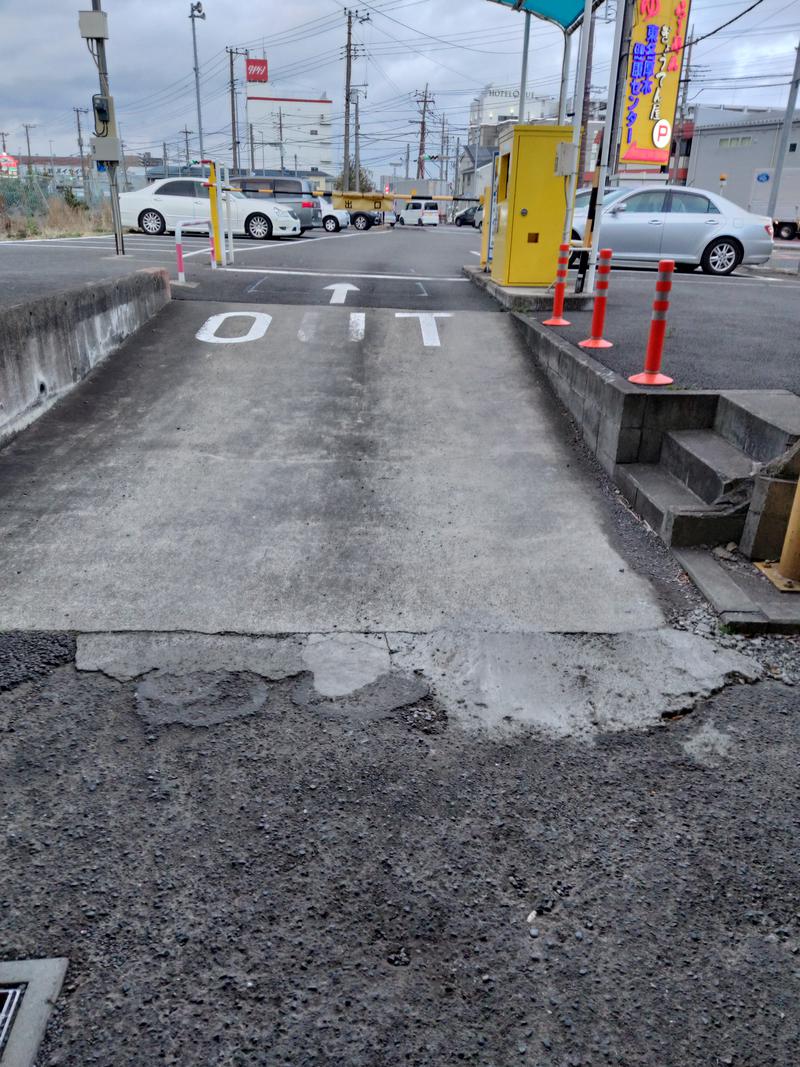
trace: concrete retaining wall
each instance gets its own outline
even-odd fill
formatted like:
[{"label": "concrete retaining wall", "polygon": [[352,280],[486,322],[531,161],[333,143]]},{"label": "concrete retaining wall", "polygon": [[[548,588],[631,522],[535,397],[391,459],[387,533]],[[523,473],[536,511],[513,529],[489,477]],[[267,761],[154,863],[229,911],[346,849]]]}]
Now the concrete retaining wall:
[{"label": "concrete retaining wall", "polygon": [[631,383],[541,325],[528,315],[514,314],[529,349],[557,395],[576,421],[588,446],[608,473],[613,477],[618,464],[659,462],[663,435],[675,429],[713,427],[719,394],[711,391],[648,392]]},{"label": "concrete retaining wall", "polygon": [[169,274],[164,270],[146,270],[124,277],[41,298],[0,310],[0,444],[4,443],[47,410],[54,402],[77,384],[100,362],[119,348],[123,342],[160,310],[170,299]]}]

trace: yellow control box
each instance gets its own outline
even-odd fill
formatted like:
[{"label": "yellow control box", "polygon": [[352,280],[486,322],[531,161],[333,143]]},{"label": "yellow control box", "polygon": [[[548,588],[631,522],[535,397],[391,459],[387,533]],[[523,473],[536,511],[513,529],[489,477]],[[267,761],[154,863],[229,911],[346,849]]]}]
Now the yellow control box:
[{"label": "yellow control box", "polygon": [[550,286],[555,280],[559,244],[562,240],[569,182],[568,177],[559,173],[559,145],[572,139],[572,127],[545,125],[516,125],[505,134],[499,144],[497,205],[491,276],[498,284],[514,286]]}]

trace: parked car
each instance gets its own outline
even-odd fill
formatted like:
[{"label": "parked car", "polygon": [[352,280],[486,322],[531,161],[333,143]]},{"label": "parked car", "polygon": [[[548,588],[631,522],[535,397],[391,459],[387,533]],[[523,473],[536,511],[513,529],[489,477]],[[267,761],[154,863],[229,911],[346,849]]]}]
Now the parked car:
[{"label": "parked car", "polygon": [[471,227],[474,223],[475,215],[479,205],[473,204],[464,209],[456,214],[454,220],[455,225],[460,227],[466,225]]},{"label": "parked car", "polygon": [[238,187],[244,195],[252,199],[277,200],[284,206],[294,211],[300,221],[302,233],[322,226],[322,217],[317,196],[308,180],[290,177],[261,177],[257,175],[238,176],[231,179],[231,184]]},{"label": "parked car", "polygon": [[476,208],[475,214],[473,218],[473,226],[480,231],[482,228],[484,217],[484,208],[483,204],[479,204]]},{"label": "parked car", "polygon": [[350,213],[351,223],[357,230],[362,231],[368,230],[373,226],[382,224],[383,216],[381,211],[365,210],[355,210]]},{"label": "parked car", "polygon": [[410,202],[401,212],[398,220],[401,225],[438,225],[439,219],[439,206],[437,202],[420,200]]},{"label": "parked car", "polygon": [[333,233],[350,226],[350,215],[346,210],[334,208],[332,203],[323,197],[318,197],[317,200],[321,214],[322,226],[328,233]]},{"label": "parked car", "polygon": [[[188,178],[173,179],[167,178],[152,183],[142,189],[121,194],[119,199],[123,226],[141,229],[145,234],[156,235],[175,230],[176,224],[190,220],[208,220],[210,212],[209,190],[202,181]],[[299,219],[293,211],[273,201],[261,201],[256,204],[239,193],[228,193],[231,199],[231,221],[234,233],[244,234],[263,240],[273,236],[299,236],[301,231]],[[183,230],[191,230],[191,225],[186,225]]]},{"label": "parked car", "polygon": [[[609,190],[602,211],[601,238],[603,246],[613,249],[615,263],[653,263],[661,259],[673,259],[678,270],[693,271],[699,264],[706,273],[719,276],[731,274],[739,264],[764,264],[772,253],[773,224],[769,218],[749,213],[718,194],[707,190],[678,186],[638,187]],[[582,239],[586,224],[588,197],[575,208],[573,216],[573,238]]]}]

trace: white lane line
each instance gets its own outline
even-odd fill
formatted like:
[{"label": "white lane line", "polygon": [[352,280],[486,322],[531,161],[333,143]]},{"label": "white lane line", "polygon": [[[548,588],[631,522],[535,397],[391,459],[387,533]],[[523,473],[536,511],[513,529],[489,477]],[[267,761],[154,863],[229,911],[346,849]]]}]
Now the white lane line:
[{"label": "white lane line", "polygon": [[480,251],[470,250],[469,249],[470,254],[477,255],[475,256],[480,256]]},{"label": "white lane line", "polygon": [[364,339],[365,333],[365,313],[361,312],[351,312],[349,322],[349,337],[350,341],[358,342]]},{"label": "white lane line", "polygon": [[239,248],[235,247],[236,254],[249,252],[274,250],[280,248],[285,249],[289,247],[303,247],[307,248],[314,244],[324,241],[333,240],[339,241],[356,238],[367,239],[383,236],[387,236],[389,232],[372,233],[366,234],[357,231],[353,233],[329,235],[307,239],[295,238],[282,238],[272,243]]},{"label": "white lane line", "polygon": [[385,280],[398,280],[416,282],[420,281],[469,283],[469,279],[461,277],[439,276],[424,276],[379,274],[375,273],[353,273],[271,269],[263,268],[248,268],[226,267],[224,272],[304,277],[345,278]]}]

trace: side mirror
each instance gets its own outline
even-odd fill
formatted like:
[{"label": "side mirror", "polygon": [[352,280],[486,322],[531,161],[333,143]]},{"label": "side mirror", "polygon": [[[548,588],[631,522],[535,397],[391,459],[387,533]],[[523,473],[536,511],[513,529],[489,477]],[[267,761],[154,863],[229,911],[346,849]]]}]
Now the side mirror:
[{"label": "side mirror", "polygon": [[623,201],[623,203],[616,203],[610,207],[610,212],[612,215],[616,215],[626,210],[626,205]]}]

